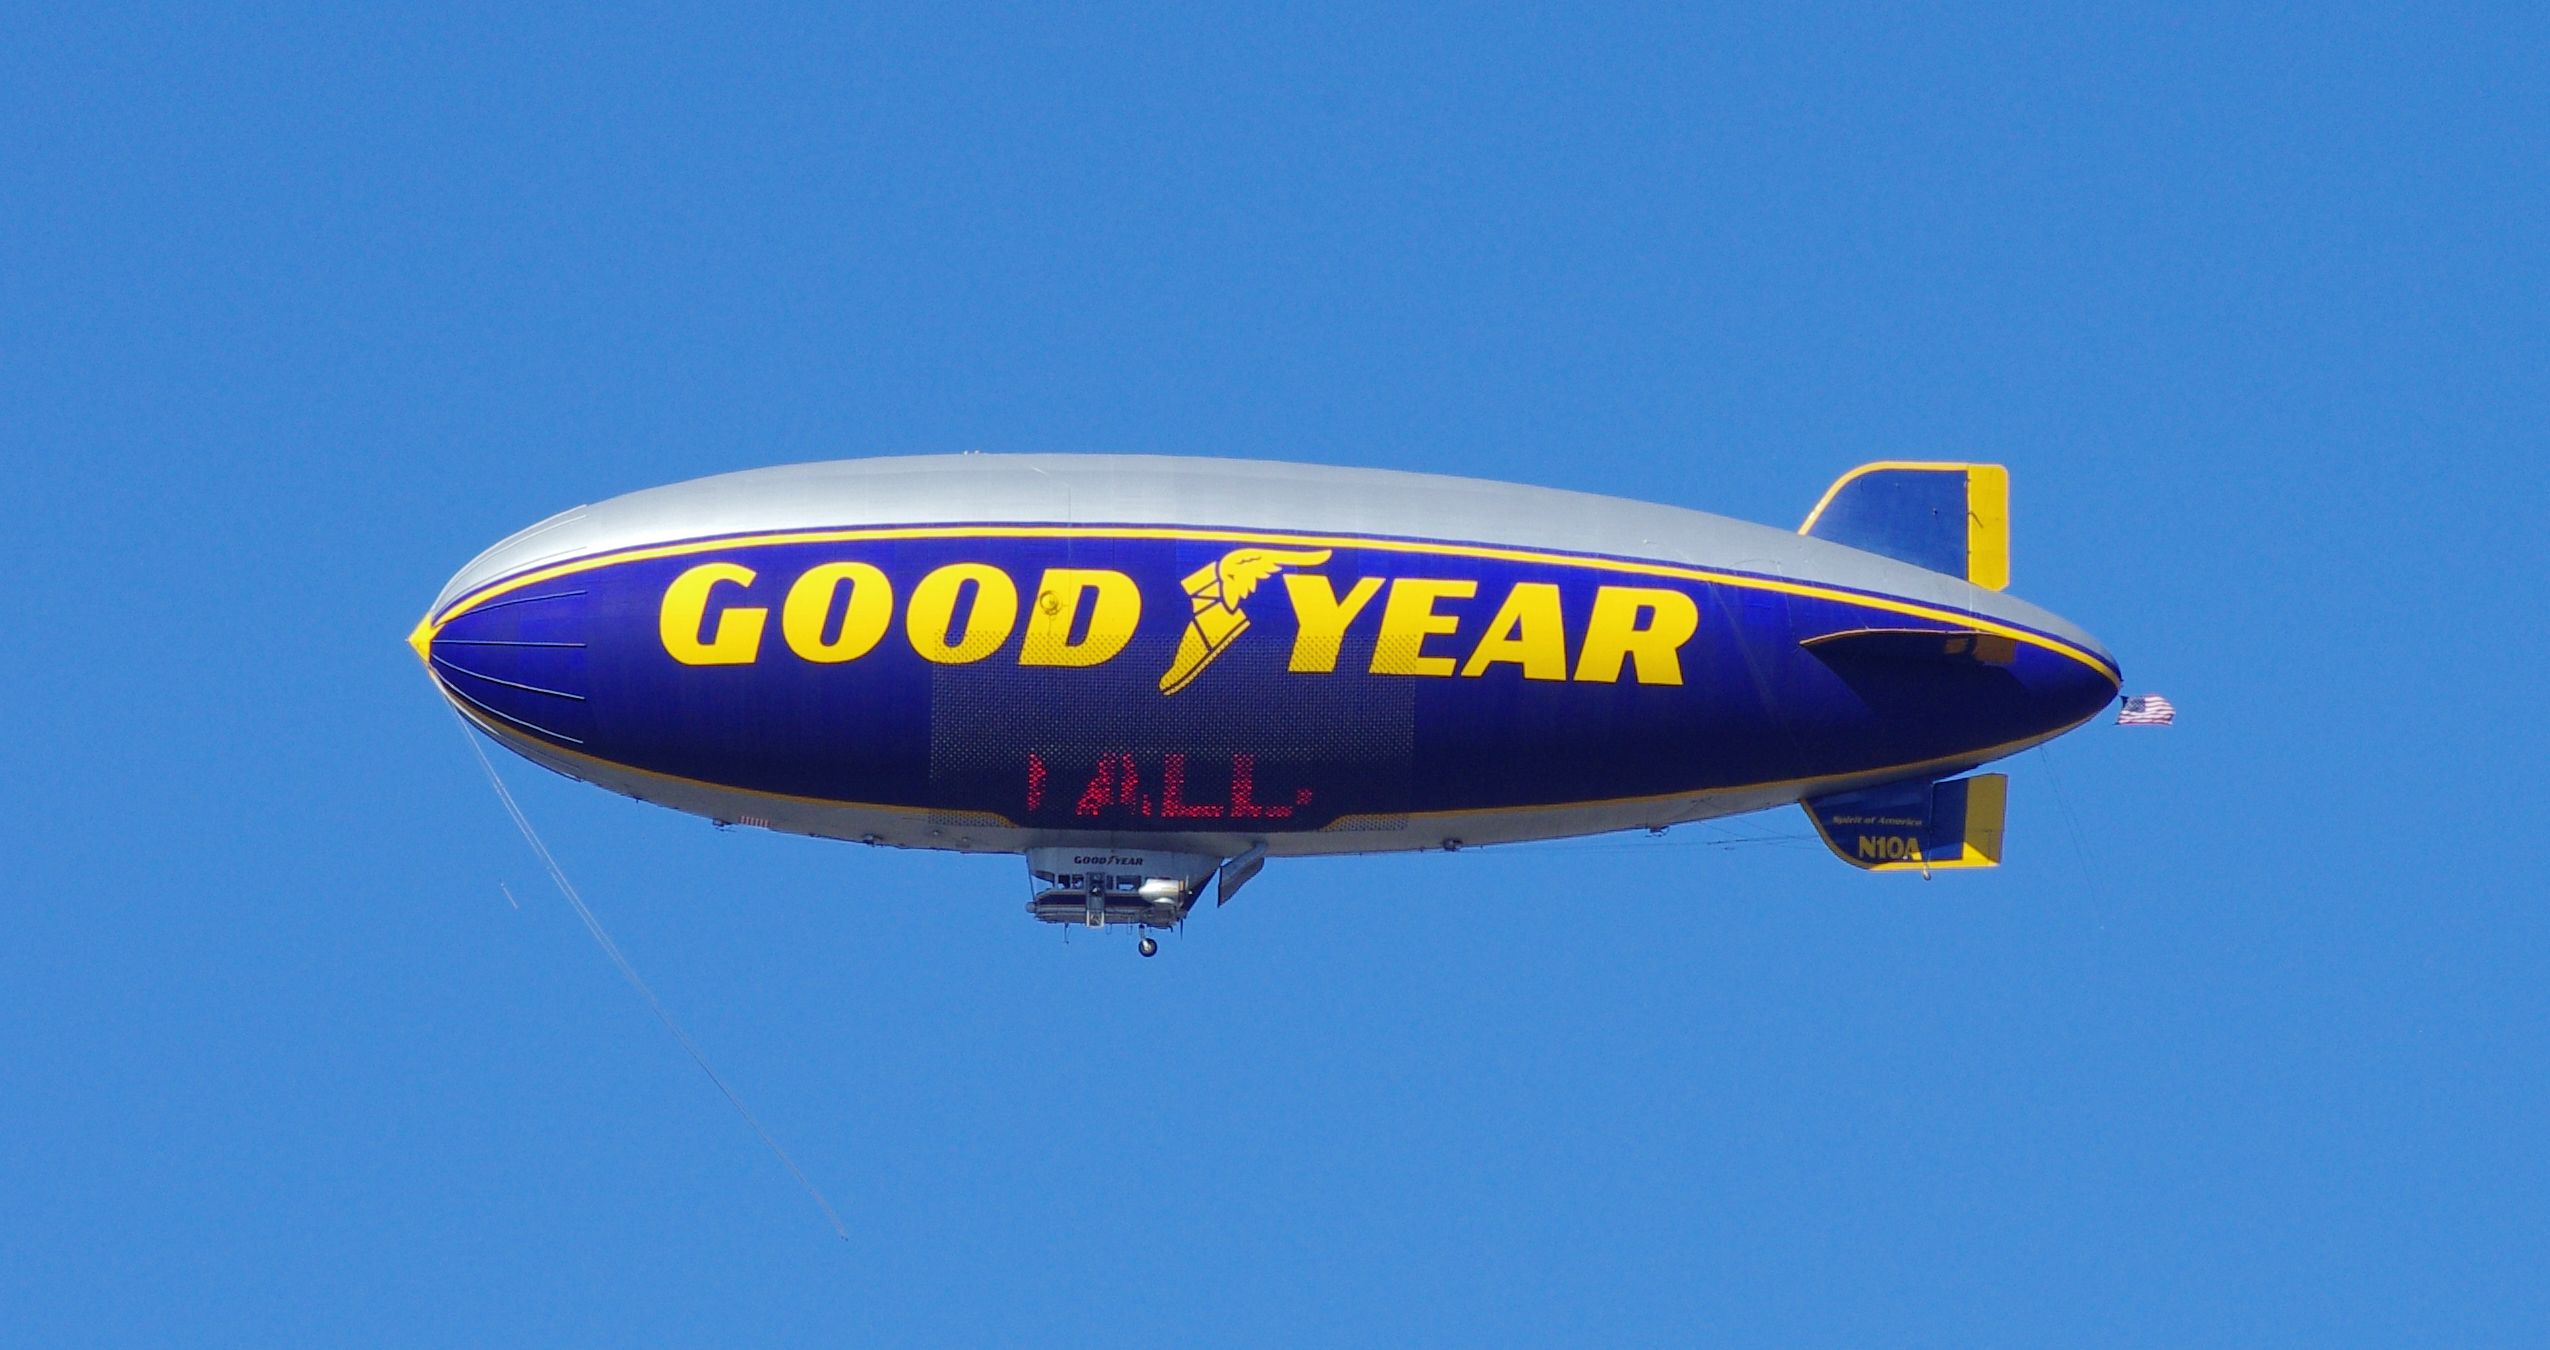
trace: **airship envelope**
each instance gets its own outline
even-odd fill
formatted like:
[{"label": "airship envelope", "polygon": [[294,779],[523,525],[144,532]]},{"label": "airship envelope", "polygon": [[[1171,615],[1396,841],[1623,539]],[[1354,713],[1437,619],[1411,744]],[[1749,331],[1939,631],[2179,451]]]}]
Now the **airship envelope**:
[{"label": "airship envelope", "polygon": [[410,638],[445,698],[478,729],[533,762],[614,791],[721,821],[882,845],[1023,854],[1046,887],[1029,909],[1046,921],[1155,927],[1177,924],[1218,876],[1223,899],[1271,857],[1449,848],[1671,825],[1796,803],[1844,861],[1877,872],[1989,866],[2002,856],[2004,781],[1969,771],[2079,726],[2115,698],[2119,667],[2095,638],[2008,594],[2008,474],[1996,465],[1884,462],[1844,475],[1795,531],[1596,495],[1397,472],[1187,458],[963,455],[857,460],[747,471],[633,493],[544,520],[484,552],[453,577]]}]

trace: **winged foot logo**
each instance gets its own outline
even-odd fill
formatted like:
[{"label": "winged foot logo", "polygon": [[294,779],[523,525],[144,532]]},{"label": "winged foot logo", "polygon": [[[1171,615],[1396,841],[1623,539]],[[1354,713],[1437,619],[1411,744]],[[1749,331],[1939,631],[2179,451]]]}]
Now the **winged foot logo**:
[{"label": "winged foot logo", "polygon": [[1331,550],[1289,550],[1241,547],[1189,575],[1183,582],[1193,613],[1169,670],[1161,677],[1159,688],[1164,695],[1180,692],[1250,627],[1242,604],[1260,584],[1288,566],[1319,566],[1331,559]]}]

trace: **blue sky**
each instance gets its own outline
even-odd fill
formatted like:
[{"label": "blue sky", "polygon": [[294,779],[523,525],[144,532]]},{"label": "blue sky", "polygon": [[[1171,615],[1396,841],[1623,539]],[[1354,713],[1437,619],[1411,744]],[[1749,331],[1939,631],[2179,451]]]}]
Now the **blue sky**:
[{"label": "blue sky", "polygon": [[[2518,1342],[2549,1322],[2540,782],[2550,29],[2538,7],[1808,9],[1031,8],[147,8],[15,7],[0,74],[0,451],[6,455],[8,940],[0,943],[0,1332],[21,1343],[1517,1342],[1992,1343]],[[608,967],[512,832],[401,637],[446,577],[484,544],[563,506],[721,470],[816,458],[969,449],[1206,453],[1481,474],[1793,523],[1837,473],[1877,457],[1976,457],[2013,469],[2016,591],[2085,625],[2183,713],[2166,734],[2093,727],[2013,761],[2009,865],[1930,882],[1852,872],[1782,813],[1669,837],[1280,865],[1150,960],[1028,923],[1017,861],[883,852],[711,827],[506,763],[525,805],[638,967],[847,1219],[845,1244]]]}]

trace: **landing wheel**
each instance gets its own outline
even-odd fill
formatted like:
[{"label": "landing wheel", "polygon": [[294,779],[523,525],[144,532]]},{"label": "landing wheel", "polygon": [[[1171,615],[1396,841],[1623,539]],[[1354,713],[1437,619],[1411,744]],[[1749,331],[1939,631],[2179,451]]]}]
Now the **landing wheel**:
[{"label": "landing wheel", "polygon": [[1139,955],[1146,958],[1155,956],[1158,950],[1157,940],[1147,935],[1139,939],[1138,948]]}]

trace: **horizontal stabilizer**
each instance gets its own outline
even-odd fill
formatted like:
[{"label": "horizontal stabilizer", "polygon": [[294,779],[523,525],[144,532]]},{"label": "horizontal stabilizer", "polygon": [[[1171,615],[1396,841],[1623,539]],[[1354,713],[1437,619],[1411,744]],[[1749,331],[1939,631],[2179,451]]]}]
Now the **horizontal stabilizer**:
[{"label": "horizontal stabilizer", "polygon": [[2007,666],[2016,660],[2017,643],[2014,638],[1966,629],[1915,629],[1872,628],[1841,631],[1805,639],[1799,644],[1829,664],[1866,663],[1973,663]]},{"label": "horizontal stabilizer", "polygon": [[2006,775],[1988,774],[1940,782],[1913,781],[1812,799],[1801,804],[1827,846],[1846,862],[1873,871],[1929,871],[1997,866],[2001,860],[2006,809]]},{"label": "horizontal stabilizer", "polygon": [[1799,530],[1802,534],[1956,576],[1988,589],[2003,590],[2009,583],[2008,472],[2002,465],[1881,461],[1855,469],[1832,484]]}]

